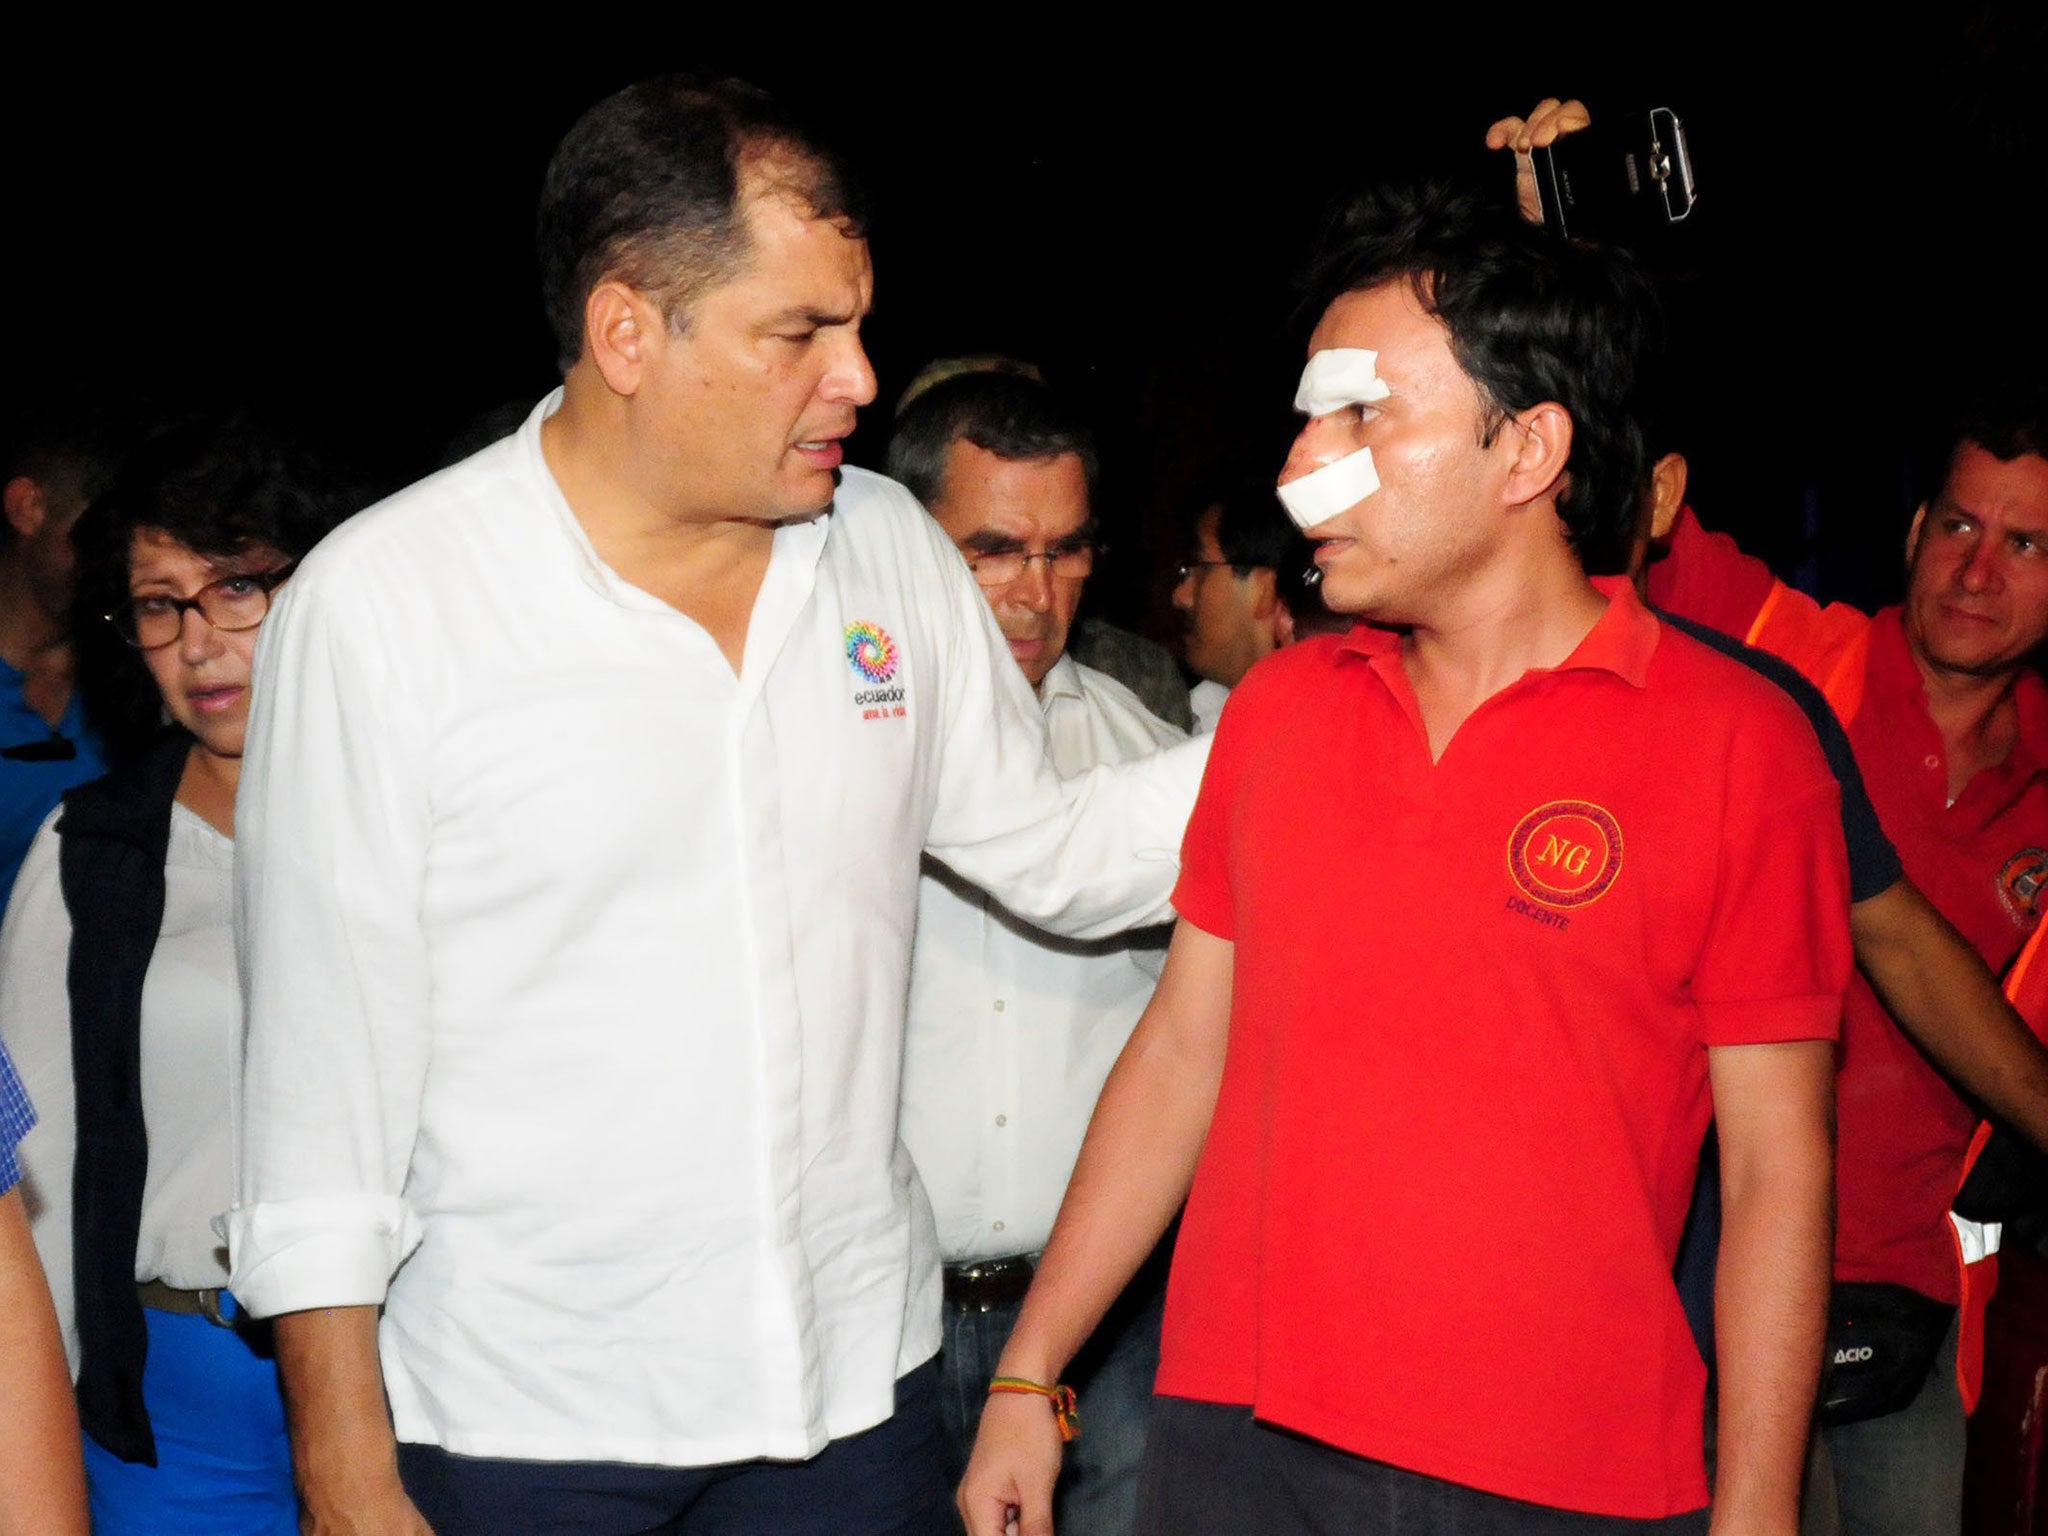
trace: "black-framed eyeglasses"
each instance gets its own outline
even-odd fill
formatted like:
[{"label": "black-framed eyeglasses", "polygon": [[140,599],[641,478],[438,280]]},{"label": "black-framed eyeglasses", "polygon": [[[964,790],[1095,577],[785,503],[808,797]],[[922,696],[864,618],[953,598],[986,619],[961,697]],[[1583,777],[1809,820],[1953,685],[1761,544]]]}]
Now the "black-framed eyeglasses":
[{"label": "black-framed eyeglasses", "polygon": [[1102,546],[1092,541],[1063,545],[1039,552],[1017,549],[986,552],[968,550],[962,552],[977,582],[986,589],[1005,586],[1024,576],[1033,561],[1043,562],[1050,576],[1072,580],[1089,576]]},{"label": "black-framed eyeglasses", "polygon": [[1213,568],[1238,569],[1236,563],[1226,560],[1190,560],[1179,565],[1176,569],[1176,585],[1187,580],[1199,571]]},{"label": "black-framed eyeglasses", "polygon": [[154,650],[174,643],[181,633],[185,611],[196,610],[214,630],[230,633],[255,629],[266,617],[274,589],[285,581],[294,567],[291,563],[270,572],[232,573],[205,585],[190,597],[180,598],[165,594],[137,595],[105,617],[127,643],[141,650]]}]

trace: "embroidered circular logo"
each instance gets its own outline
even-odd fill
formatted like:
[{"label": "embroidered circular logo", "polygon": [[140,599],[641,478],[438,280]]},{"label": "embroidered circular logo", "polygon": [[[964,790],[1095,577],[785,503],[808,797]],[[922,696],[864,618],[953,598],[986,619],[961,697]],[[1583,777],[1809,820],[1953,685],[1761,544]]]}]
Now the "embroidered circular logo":
[{"label": "embroidered circular logo", "polygon": [[1520,821],[1510,839],[1507,851],[1509,870],[1516,885],[1532,899],[1553,907],[1572,909],[1598,899],[1613,883],[1622,865],[1623,845],[1619,825],[1608,811],[1589,802],[1562,800],[1539,806]]},{"label": "embroidered circular logo", "polygon": [[2018,851],[2002,867],[1997,880],[1998,893],[2015,923],[2024,925],[2034,920],[2039,912],[2040,898],[2044,884],[2048,884],[2048,850],[2032,846]]},{"label": "embroidered circular logo", "polygon": [[896,643],[878,626],[867,621],[855,621],[847,626],[844,633],[846,653],[853,670],[869,684],[886,684],[895,674],[900,660]]}]

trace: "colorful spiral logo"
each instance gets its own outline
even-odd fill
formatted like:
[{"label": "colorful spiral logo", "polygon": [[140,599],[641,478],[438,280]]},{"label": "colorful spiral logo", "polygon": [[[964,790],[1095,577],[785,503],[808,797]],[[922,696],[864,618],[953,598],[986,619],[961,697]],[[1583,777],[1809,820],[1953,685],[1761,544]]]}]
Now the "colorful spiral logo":
[{"label": "colorful spiral logo", "polygon": [[882,684],[892,679],[898,669],[899,653],[896,644],[879,626],[867,621],[855,621],[846,627],[844,635],[846,653],[853,670],[869,684]]}]

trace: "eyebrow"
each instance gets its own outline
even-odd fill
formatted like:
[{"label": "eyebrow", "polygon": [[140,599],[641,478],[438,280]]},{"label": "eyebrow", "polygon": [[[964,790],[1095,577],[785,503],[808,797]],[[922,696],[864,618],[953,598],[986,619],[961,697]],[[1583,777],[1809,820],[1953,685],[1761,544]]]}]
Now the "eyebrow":
[{"label": "eyebrow", "polygon": [[796,324],[823,327],[849,324],[856,320],[866,318],[867,310],[825,311],[802,306],[795,306],[773,315],[767,323],[771,329]]}]

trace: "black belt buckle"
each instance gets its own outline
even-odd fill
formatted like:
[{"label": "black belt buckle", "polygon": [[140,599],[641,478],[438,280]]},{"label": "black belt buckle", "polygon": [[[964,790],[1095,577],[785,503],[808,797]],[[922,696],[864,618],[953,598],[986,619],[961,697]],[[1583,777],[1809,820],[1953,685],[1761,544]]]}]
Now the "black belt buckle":
[{"label": "black belt buckle", "polygon": [[963,1312],[986,1313],[1021,1302],[1030,1285],[1035,1270],[1031,1256],[1020,1255],[1012,1257],[964,1262],[945,1266],[943,1273],[943,1294],[948,1304]]}]

